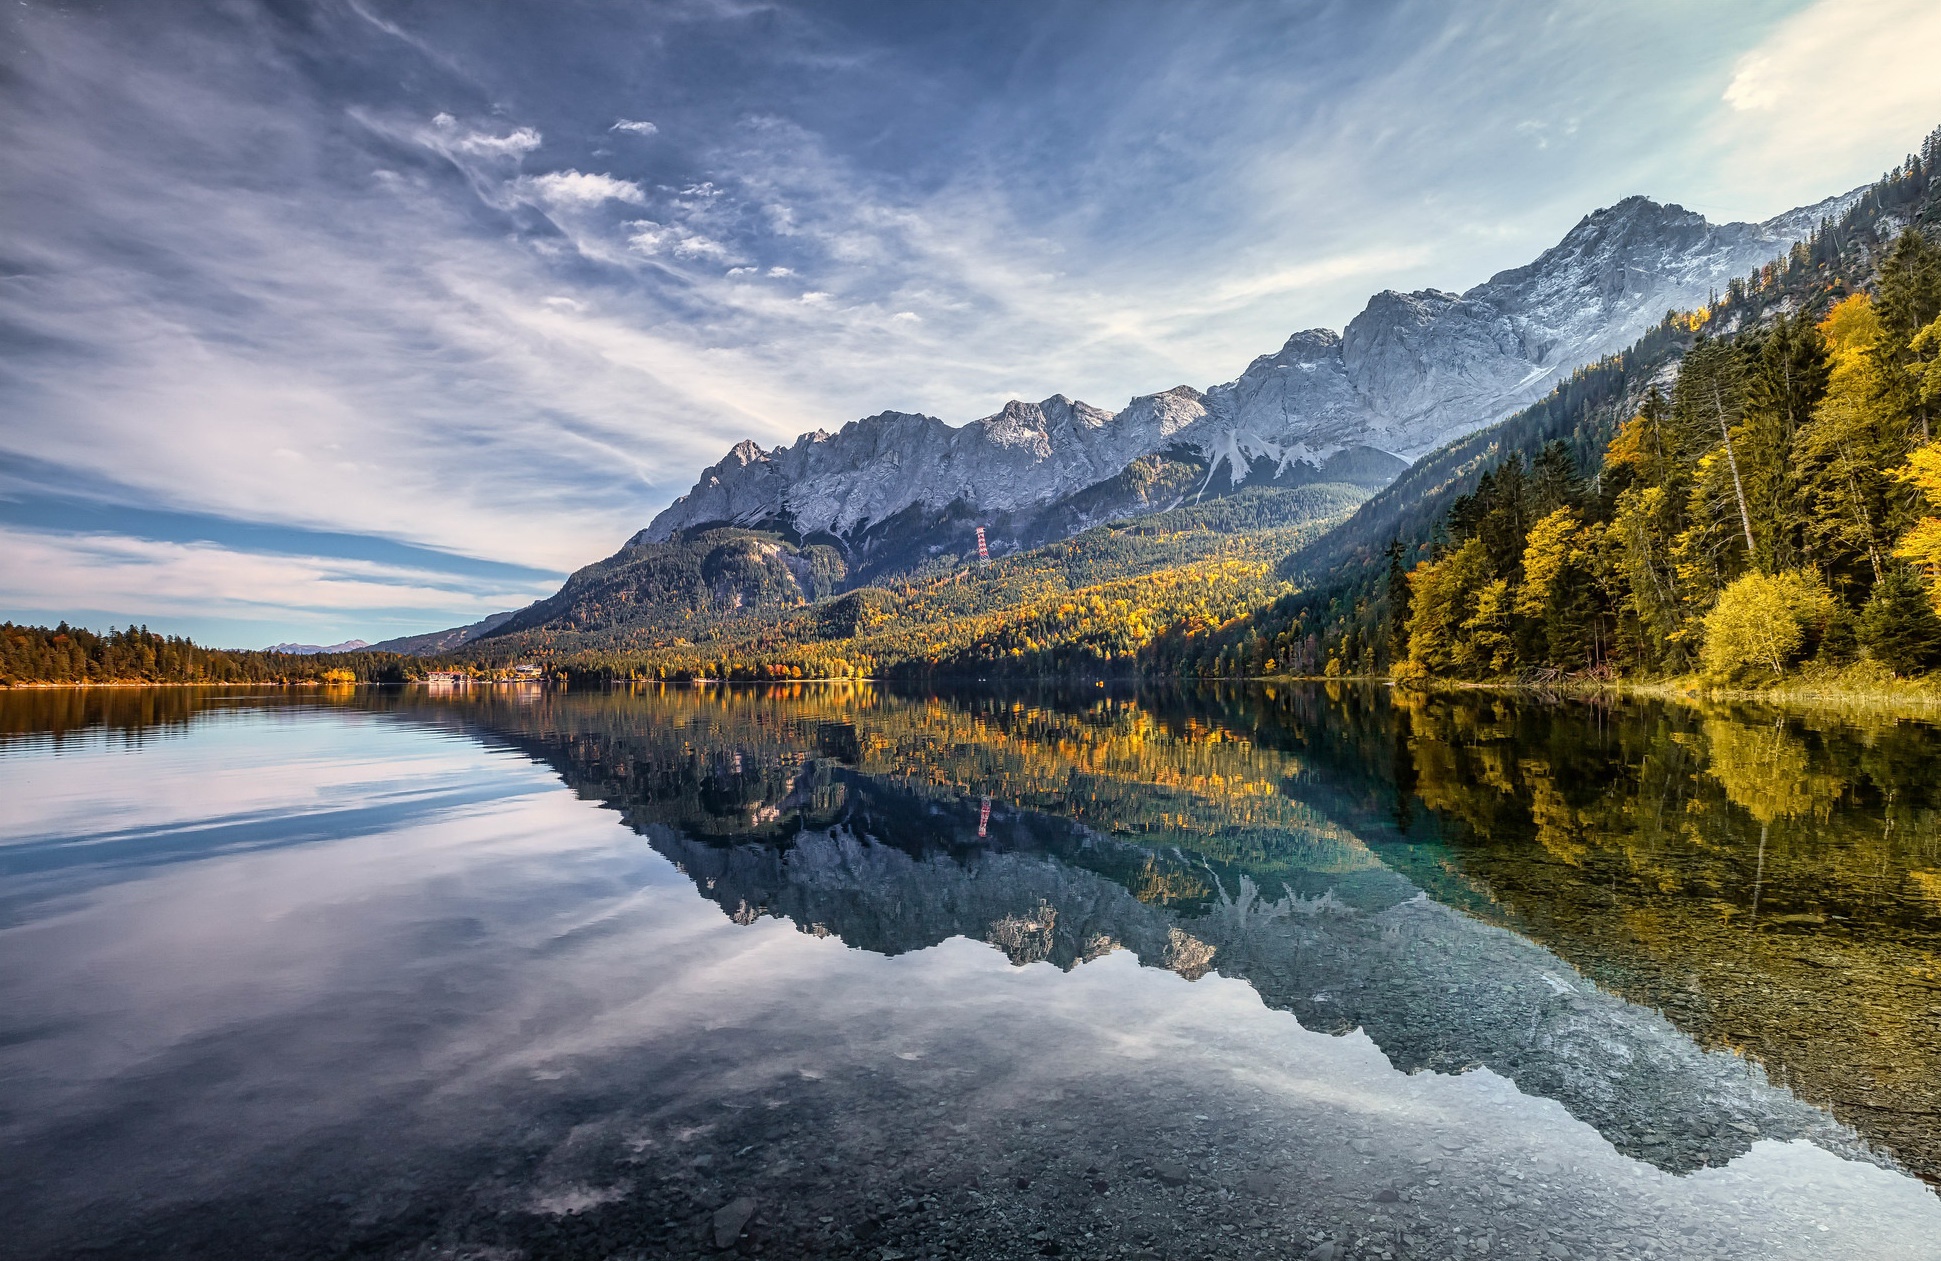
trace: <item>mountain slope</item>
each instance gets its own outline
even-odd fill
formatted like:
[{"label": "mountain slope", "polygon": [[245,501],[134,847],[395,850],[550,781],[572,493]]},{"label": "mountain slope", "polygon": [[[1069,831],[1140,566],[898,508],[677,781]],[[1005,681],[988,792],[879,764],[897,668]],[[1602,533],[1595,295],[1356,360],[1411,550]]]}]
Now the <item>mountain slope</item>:
[{"label": "mountain slope", "polygon": [[1542,400],[1494,426],[1460,437],[1419,460],[1393,483],[1365,501],[1346,521],[1301,546],[1282,561],[1277,574],[1302,589],[1210,634],[1166,644],[1147,666],[1175,673],[1256,673],[1268,657],[1292,672],[1317,672],[1337,656],[1348,669],[1386,669],[1397,641],[1397,606],[1407,610],[1407,587],[1387,556],[1390,543],[1398,544],[1400,570],[1432,554],[1455,501],[1475,491],[1483,475],[1515,458],[1530,466],[1549,443],[1560,443],[1586,475],[1598,470],[1620,422],[1633,415],[1653,385],[1669,396],[1682,359],[1701,337],[1728,340],[1758,337],[1779,315],[1821,316],[1838,301],[1876,286],[1881,259],[1909,226],[1936,240],[1941,231],[1941,129],[1930,134],[1919,156],[1890,172],[1780,260],[1728,285],[1716,303],[1663,319],[1631,347],[1574,373]]},{"label": "mountain slope", "polygon": [[494,613],[475,623],[443,631],[386,640],[370,646],[370,650],[376,652],[389,652],[407,655],[432,655],[452,651],[494,629],[514,616],[513,611]]},{"label": "mountain slope", "polygon": [[[1852,201],[1851,193],[1756,224],[1711,225],[1699,214],[1635,197],[1588,216],[1540,258],[1457,295],[1434,290],[1378,293],[1340,335],[1322,328],[1294,334],[1275,354],[1256,358],[1237,379],[1202,392],[1185,386],[1136,398],[1116,414],[1058,394],[1039,403],[1010,402],[996,414],[957,428],[929,416],[886,412],[767,451],[752,442],[740,443],[642,533],[643,541],[664,542],[698,526],[728,524],[771,529],[806,540],[819,535],[844,548],[910,509],[952,513],[962,528],[1035,518],[1111,479],[1135,460],[1162,454],[1204,466],[1206,488],[1264,482],[1334,481],[1379,487],[1419,455],[1533,402],[1577,367],[1627,346],[1673,309],[1701,305],[1731,280],[1771,260]],[[993,530],[1000,548],[1025,542]]]},{"label": "mountain slope", "polygon": [[[1572,371],[1532,404],[1493,425],[1462,435],[1419,458],[1407,471],[1363,503],[1349,519],[1304,547],[1289,564],[1306,581],[1319,581],[1340,567],[1372,564],[1389,538],[1426,543],[1432,525],[1458,496],[1472,490],[1482,471],[1514,452],[1532,460],[1547,442],[1565,441],[1581,469],[1594,468],[1621,419],[1632,413],[1651,384],[1666,385],[1677,362],[1699,335],[1726,336],[1763,325],[1774,316],[1806,309],[1821,311],[1867,283],[1878,258],[1910,223],[1932,233],[1941,226],[1941,183],[1933,179],[1935,157],[1890,173],[1871,187],[1791,214],[1794,223],[1835,205],[1840,213],[1810,222],[1808,234],[1789,256],[1762,270],[1756,285],[1735,277],[1720,287],[1717,301],[1675,318],[1662,313],[1622,350]],[[1941,156],[1941,130],[1928,138],[1923,153]]]},{"label": "mountain slope", "polygon": [[1169,630],[1222,623],[1283,589],[1272,573],[1274,560],[1347,514],[1365,493],[1352,486],[1317,484],[1294,487],[1255,487],[1170,510],[1116,521],[978,566],[953,553],[897,577],[828,597],[844,580],[836,549],[820,544],[798,545],[779,535],[732,527],[694,530],[665,543],[635,539],[614,556],[575,573],[557,597],[528,609],[463,650],[471,659],[497,662],[544,656],[577,677],[688,678],[842,677],[852,673],[968,672],[999,664],[1011,670],[1112,669]]}]

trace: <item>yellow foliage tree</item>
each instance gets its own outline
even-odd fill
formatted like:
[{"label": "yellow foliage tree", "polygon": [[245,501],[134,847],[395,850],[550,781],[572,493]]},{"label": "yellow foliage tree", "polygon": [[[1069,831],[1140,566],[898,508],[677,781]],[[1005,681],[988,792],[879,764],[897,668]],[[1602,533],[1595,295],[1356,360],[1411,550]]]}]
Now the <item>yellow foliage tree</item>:
[{"label": "yellow foliage tree", "polygon": [[[1900,539],[1894,550],[1895,556],[1923,567],[1931,579],[1941,579],[1941,517],[1929,515],[1922,518]],[[1896,471],[1895,478],[1920,492],[1932,507],[1941,509],[1941,441],[1936,441],[1914,450],[1906,465]],[[1930,582],[1930,591],[1941,605],[1941,583]]]},{"label": "yellow foliage tree", "polygon": [[1776,678],[1795,662],[1809,628],[1822,628],[1834,613],[1834,598],[1815,574],[1794,571],[1775,575],[1747,574],[1727,586],[1704,621],[1704,642],[1700,658],[1707,675],[1720,682],[1743,682],[1762,677]]},{"label": "yellow foliage tree", "polygon": [[1432,562],[1422,562],[1408,575],[1411,591],[1411,614],[1409,624],[1409,668],[1404,677],[1452,675],[1473,664],[1460,651],[1465,625],[1475,614],[1478,595],[1489,580],[1487,551],[1481,541],[1472,537],[1456,550]]},{"label": "yellow foliage tree", "polygon": [[1515,668],[1516,659],[1512,617],[1513,601],[1507,581],[1499,578],[1486,585],[1477,595],[1474,614],[1461,625],[1466,637],[1458,646],[1457,655],[1475,674],[1506,674]]},{"label": "yellow foliage tree", "polygon": [[1516,595],[1515,610],[1521,616],[1536,618],[1543,616],[1556,584],[1571,561],[1583,559],[1584,532],[1576,512],[1568,507],[1560,507],[1539,520],[1529,532],[1523,557],[1524,579]]}]

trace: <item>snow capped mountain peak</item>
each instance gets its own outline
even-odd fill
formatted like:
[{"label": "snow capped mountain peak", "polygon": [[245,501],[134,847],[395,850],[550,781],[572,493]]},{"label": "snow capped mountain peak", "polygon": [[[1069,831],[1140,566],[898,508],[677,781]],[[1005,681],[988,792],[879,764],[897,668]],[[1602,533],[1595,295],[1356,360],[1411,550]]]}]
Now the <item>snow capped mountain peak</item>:
[{"label": "snow capped mountain peak", "polygon": [[887,411],[764,453],[754,442],[740,442],[642,535],[655,541],[704,523],[785,523],[798,530],[846,537],[915,506],[960,507],[982,517],[1044,506],[1114,477],[1135,459],[1172,450],[1191,450],[1235,485],[1259,477],[1284,477],[1304,464],[1319,478],[1381,479],[1449,440],[1495,422],[1539,398],[1570,371],[1632,343],[1671,309],[1696,307],[1850,206],[1857,192],[1785,213],[1763,223],[1712,224],[1696,212],[1636,195],[1587,215],[1531,263],[1500,272],[1465,292],[1382,290],[1339,332],[1311,328],[1292,334],[1278,351],[1254,359],[1240,376],[1203,393],[1186,386],[1135,398],[1115,414],[1058,393],[1036,404],[1013,399],[992,415],[955,428],[933,417]]}]

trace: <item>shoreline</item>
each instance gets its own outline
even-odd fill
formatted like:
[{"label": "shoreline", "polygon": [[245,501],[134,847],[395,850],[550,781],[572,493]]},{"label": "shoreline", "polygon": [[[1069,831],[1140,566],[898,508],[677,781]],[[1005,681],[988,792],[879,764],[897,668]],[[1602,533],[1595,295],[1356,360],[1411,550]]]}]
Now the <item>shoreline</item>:
[{"label": "shoreline", "polygon": [[[1841,670],[1810,673],[1768,688],[1717,687],[1691,675],[1666,679],[1564,680],[1543,684],[1503,680],[1398,680],[1384,675],[1258,675],[1203,681],[1269,685],[1302,684],[1372,685],[1422,692],[1487,692],[1554,700],[1626,697],[1689,705],[1722,704],[1756,704],[1819,710],[1862,710],[1925,717],[1941,716],[1941,677],[1905,680],[1859,664]],[[404,683],[293,681],[168,681],[117,679],[111,680],[0,682],[0,692],[169,688],[334,692],[365,688],[438,685],[415,680]],[[705,687],[739,683],[768,686],[779,684],[860,684],[879,680],[853,677],[780,680],[615,680],[607,686]],[[452,686],[483,688],[538,681],[485,679]],[[1193,681],[1157,676],[1135,681],[1156,683]]]},{"label": "shoreline", "polygon": [[1862,663],[1836,670],[1808,672],[1765,688],[1723,687],[1691,675],[1664,679],[1564,680],[1543,684],[1505,680],[1399,680],[1383,675],[1324,676],[1298,675],[1255,676],[1249,681],[1279,684],[1329,683],[1382,686],[1424,692],[1493,692],[1551,699],[1613,697],[1628,697],[1691,705],[1716,704],[1757,704],[1814,709],[1862,709],[1876,711],[1903,711],[1914,718],[1941,715],[1941,676],[1918,679],[1901,678]]}]

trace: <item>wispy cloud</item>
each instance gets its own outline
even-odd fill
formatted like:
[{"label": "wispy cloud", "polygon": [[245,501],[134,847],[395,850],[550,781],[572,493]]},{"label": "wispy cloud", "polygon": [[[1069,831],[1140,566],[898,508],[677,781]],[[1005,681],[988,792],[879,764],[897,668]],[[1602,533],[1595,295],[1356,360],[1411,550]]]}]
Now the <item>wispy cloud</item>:
[{"label": "wispy cloud", "polygon": [[547,592],[537,584],[487,584],[434,571],[339,558],[276,555],[239,551],[212,544],[169,543],[117,535],[73,535],[0,529],[0,584],[14,607],[39,610],[142,609],[147,619],[171,623],[261,627],[270,632],[284,628],[333,629],[348,625],[405,633],[428,616],[471,615],[473,620],[493,611],[520,606]]},{"label": "wispy cloud", "polygon": [[643,136],[651,136],[657,134],[659,129],[653,122],[642,120],[631,120],[623,118],[614,122],[609,130],[630,133]]},{"label": "wispy cloud", "polygon": [[1784,180],[1798,201],[1809,200],[1808,187],[1837,191],[1876,177],[1891,162],[1915,147],[1925,130],[1941,122],[1941,7],[1924,0],[1815,0],[1734,61],[1719,97],[1725,108],[1714,116],[1707,134],[1716,147],[1719,175],[1737,181]]},{"label": "wispy cloud", "polygon": [[[504,135],[475,132],[466,133],[455,138],[451,147],[461,153],[498,157],[518,157],[537,149],[542,142],[539,132],[529,127],[519,127]],[[450,116],[441,114],[440,121],[448,120]]]}]

